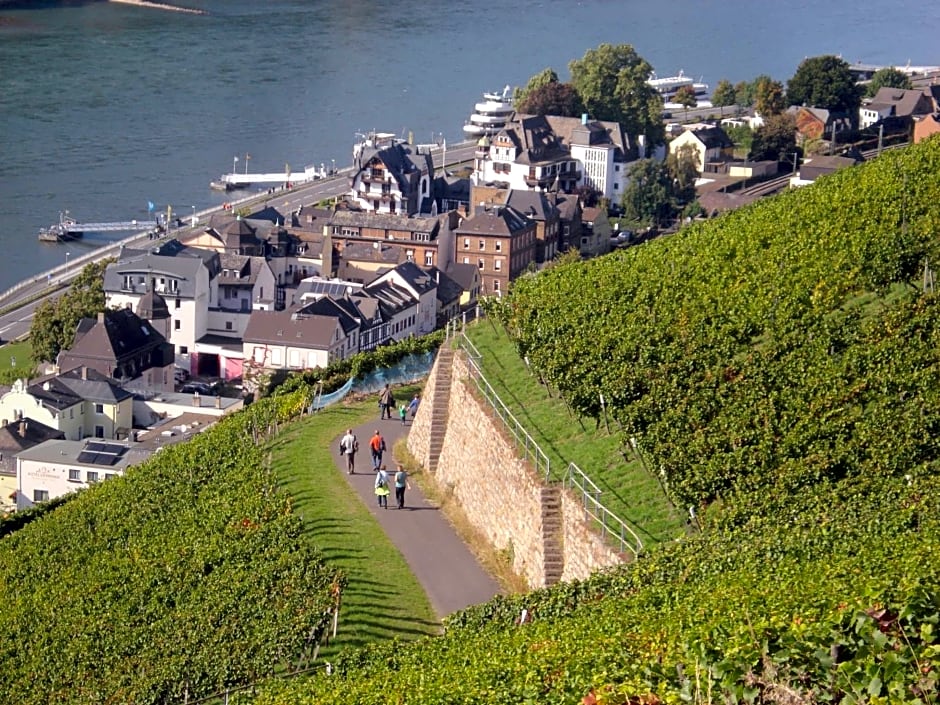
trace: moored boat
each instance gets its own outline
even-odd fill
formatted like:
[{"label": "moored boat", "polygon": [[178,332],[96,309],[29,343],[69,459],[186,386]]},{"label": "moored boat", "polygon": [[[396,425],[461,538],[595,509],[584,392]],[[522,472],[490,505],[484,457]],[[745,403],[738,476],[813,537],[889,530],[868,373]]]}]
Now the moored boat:
[{"label": "moored boat", "polygon": [[665,102],[670,102],[670,99],[674,97],[681,87],[691,87],[700,102],[708,95],[709,87],[704,81],[694,81],[691,77],[686,76],[681,69],[676,76],[658,77],[654,72],[646,82],[661,95]]},{"label": "moored boat", "polygon": [[64,214],[60,212],[60,217],[59,222],[54,224],[47,228],[40,228],[38,235],[38,240],[45,242],[55,242],[72,240],[83,237],[83,233],[77,221],[69,215],[67,210]]},{"label": "moored boat", "polygon": [[511,88],[507,85],[501,93],[495,92],[483,93],[484,100],[475,104],[474,111],[470,116],[468,122],[462,127],[465,133],[472,136],[492,135],[498,133],[514,115],[513,99],[511,95]]}]

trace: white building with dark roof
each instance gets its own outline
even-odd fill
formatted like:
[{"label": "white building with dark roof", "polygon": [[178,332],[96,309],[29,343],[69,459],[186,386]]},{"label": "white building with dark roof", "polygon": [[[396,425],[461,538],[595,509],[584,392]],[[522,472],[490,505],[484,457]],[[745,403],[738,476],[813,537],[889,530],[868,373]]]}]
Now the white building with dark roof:
[{"label": "white building with dark roof", "polygon": [[359,145],[354,153],[354,172],[350,180],[350,200],[362,209],[378,213],[402,214],[431,213],[434,209],[432,186],[434,170],[431,154],[396,141],[392,134],[375,134]]},{"label": "white building with dark roof", "polygon": [[125,444],[90,439],[82,440],[50,440],[18,453],[17,461],[17,508],[21,510],[58,497],[120,476],[130,467],[146,460],[150,453],[142,449],[132,448]]}]

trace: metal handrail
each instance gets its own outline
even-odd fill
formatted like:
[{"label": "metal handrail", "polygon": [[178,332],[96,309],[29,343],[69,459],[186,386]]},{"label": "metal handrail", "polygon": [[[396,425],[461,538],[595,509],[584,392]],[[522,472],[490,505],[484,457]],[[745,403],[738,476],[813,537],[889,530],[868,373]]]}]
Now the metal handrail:
[{"label": "metal handrail", "polygon": [[625,522],[604,506],[601,500],[602,491],[575,463],[570,462],[561,480],[552,480],[550,459],[502,401],[486,379],[481,368],[482,355],[461,327],[452,334],[454,342],[467,354],[467,363],[471,378],[480,392],[491,406],[496,414],[515,439],[517,447],[521,445],[525,452],[524,459],[531,459],[537,472],[543,472],[546,483],[560,483],[565,489],[572,490],[577,489],[581,496],[581,503],[584,513],[591,518],[596,529],[603,537],[610,537],[618,546],[621,553],[632,553],[635,559],[643,549],[643,543],[635,531]]},{"label": "metal handrail", "polygon": [[603,493],[591,479],[574,463],[570,461],[563,482],[567,489],[577,488],[580,492],[583,512],[592,519],[602,535],[609,536],[617,541],[621,554],[630,551],[635,559],[643,549],[643,542],[632,528],[603,505],[600,498]]},{"label": "metal handrail", "polygon": [[[544,475],[546,482],[550,481],[550,460],[523,426],[505,405],[485,378],[477,362],[471,358],[468,352],[468,367],[470,375],[478,389],[508,430],[513,435],[517,448],[523,449],[523,459],[533,461],[536,471]],[[466,336],[461,335],[458,337],[466,341]]]}]

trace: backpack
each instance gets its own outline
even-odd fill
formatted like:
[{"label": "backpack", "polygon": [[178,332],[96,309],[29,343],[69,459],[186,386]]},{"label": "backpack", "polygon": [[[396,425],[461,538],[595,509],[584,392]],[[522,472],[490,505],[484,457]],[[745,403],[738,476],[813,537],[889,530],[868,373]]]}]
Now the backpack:
[{"label": "backpack", "polygon": [[387,474],[383,476],[380,472],[376,479],[376,488],[383,488],[387,487],[388,481]]},{"label": "backpack", "polygon": [[346,451],[345,443],[341,440],[339,445],[339,449],[340,455],[345,455]]}]

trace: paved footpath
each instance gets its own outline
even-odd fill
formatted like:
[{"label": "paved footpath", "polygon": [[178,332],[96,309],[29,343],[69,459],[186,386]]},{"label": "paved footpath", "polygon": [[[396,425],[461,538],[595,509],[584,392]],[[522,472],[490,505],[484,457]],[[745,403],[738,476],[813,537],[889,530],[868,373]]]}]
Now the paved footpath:
[{"label": "paved footpath", "polygon": [[[500,592],[498,584],[483,569],[438,508],[429,503],[413,478],[405,496],[405,510],[398,510],[395,505],[394,488],[395,460],[391,452],[395,442],[406,435],[410,426],[403,426],[399,420],[379,420],[377,415],[373,421],[353,429],[361,447],[356,457],[356,473],[350,476],[346,472],[346,459],[339,454],[339,436],[332,442],[332,452],[337,469],[345,476],[402,554],[418,581],[424,588],[432,607],[440,618],[466,607],[488,601]],[[392,484],[388,509],[378,508],[374,489],[374,475],[368,442],[377,428],[384,437],[388,449],[382,457]]]}]

